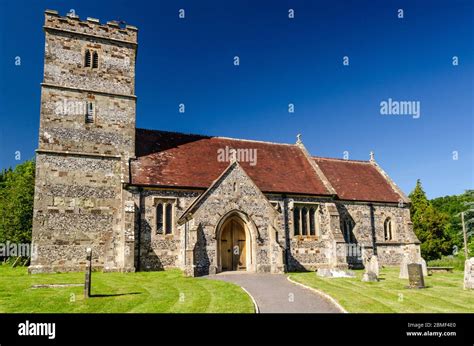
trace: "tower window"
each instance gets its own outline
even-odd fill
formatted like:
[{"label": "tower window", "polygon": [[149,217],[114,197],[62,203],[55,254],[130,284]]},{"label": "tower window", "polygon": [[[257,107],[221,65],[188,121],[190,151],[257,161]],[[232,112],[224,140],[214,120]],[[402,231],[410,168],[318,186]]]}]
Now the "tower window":
[{"label": "tower window", "polygon": [[92,102],[87,102],[86,105],[86,109],[85,122],[88,123],[94,123],[94,116],[95,110],[94,103]]},{"label": "tower window", "polygon": [[98,55],[97,51],[94,51],[93,54],[92,64],[92,68],[94,69],[98,68]]},{"label": "tower window", "polygon": [[97,51],[95,50],[90,49],[86,49],[84,53],[84,67],[87,68],[97,69],[98,68],[99,60],[99,55]]},{"label": "tower window", "polygon": [[84,65],[84,67],[91,67],[91,53],[89,49],[88,48],[85,52]]}]

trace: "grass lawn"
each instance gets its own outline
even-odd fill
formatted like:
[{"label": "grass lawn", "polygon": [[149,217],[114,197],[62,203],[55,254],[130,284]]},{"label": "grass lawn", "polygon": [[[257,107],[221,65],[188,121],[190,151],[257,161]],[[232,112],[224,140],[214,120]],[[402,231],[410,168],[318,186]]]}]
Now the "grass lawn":
[{"label": "grass lawn", "polygon": [[92,273],[92,297],[85,300],[83,294],[83,287],[48,288],[32,289],[31,286],[37,284],[59,284],[84,283],[84,273],[44,274],[27,275],[27,268],[12,268],[7,265],[0,265],[0,313],[112,313],[254,313],[253,303],[247,294],[239,287],[230,283],[200,278],[186,278],[180,270],[174,270],[155,272],[125,273],[106,273],[96,272]]},{"label": "grass lawn", "polygon": [[426,313],[430,312],[434,313],[467,312],[474,313],[474,290],[468,291],[463,289],[463,272],[457,271],[450,273],[436,273],[431,276],[425,277],[425,284],[429,288],[421,289],[406,289],[409,280],[398,279],[399,267],[386,267],[380,271],[380,282],[361,282],[364,270],[355,270],[357,277],[352,279],[344,278],[320,278],[314,272],[298,273],[290,273],[289,275],[293,280],[322,291],[333,297],[349,312],[399,313]]}]

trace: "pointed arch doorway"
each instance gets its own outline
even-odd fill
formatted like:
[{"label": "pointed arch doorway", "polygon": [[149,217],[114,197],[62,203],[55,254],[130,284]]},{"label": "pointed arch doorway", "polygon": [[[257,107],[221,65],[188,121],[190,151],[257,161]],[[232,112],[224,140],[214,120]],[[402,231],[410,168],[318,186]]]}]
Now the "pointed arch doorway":
[{"label": "pointed arch doorway", "polygon": [[223,225],[221,233],[220,246],[221,267],[223,271],[235,271],[239,270],[243,271],[247,270],[247,242],[245,228],[244,224],[234,217],[232,217]]}]

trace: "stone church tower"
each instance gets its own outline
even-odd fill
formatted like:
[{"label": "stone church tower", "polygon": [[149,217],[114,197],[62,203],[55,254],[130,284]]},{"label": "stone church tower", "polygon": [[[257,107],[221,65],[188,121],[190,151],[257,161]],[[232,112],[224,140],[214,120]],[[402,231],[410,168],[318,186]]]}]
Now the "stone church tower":
[{"label": "stone church tower", "polygon": [[134,205],[129,203],[130,193],[123,188],[129,181],[129,160],[135,156],[135,125],[136,113],[135,78],[135,63],[137,51],[137,28],[112,22],[103,25],[93,18],[82,21],[73,13],[61,18],[56,11],[46,10],[45,15],[45,42],[44,77],[41,86],[41,109],[34,206],[33,243],[34,249],[30,272],[67,271],[79,270],[83,267],[87,248],[92,247],[94,267],[106,270],[133,270],[133,231],[127,234],[126,227],[133,228]]}]

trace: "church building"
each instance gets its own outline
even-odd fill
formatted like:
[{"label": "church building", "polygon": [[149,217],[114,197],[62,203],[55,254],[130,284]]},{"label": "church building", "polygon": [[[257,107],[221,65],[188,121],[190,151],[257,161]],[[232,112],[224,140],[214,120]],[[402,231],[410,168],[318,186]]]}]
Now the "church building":
[{"label": "church building", "polygon": [[33,253],[30,273],[79,271],[85,269],[87,248],[92,248],[94,269],[106,271],[150,271],[179,268],[192,277],[228,271],[241,271],[275,273],[323,268],[344,269],[362,267],[367,256],[377,255],[380,265],[399,265],[404,255],[420,256],[419,242],[413,231],[409,209],[410,201],[376,162],[373,153],[367,161],[345,160],[314,156],[307,151],[299,135],[295,143],[286,144],[136,128],[135,64],[137,53],[137,28],[113,21],[102,24],[95,18],[80,19],[73,12],[62,18],[57,11],[45,10],[45,37],[44,77],[41,86],[41,107],[38,148],[36,154],[36,174],[33,229]]}]

